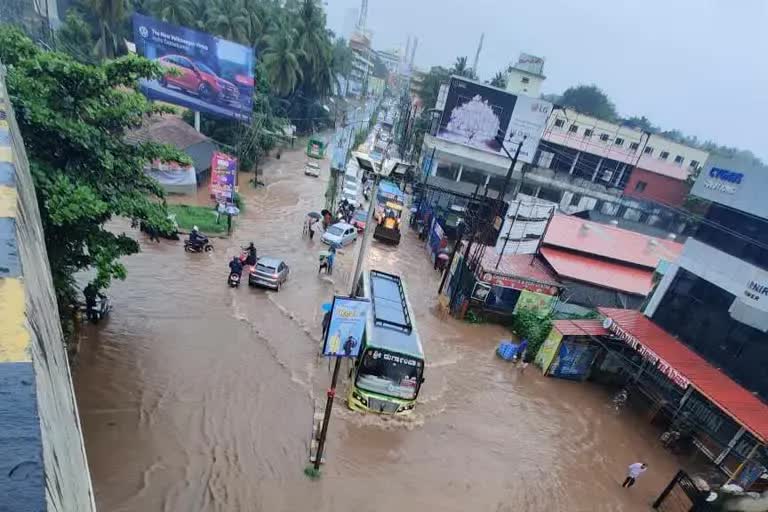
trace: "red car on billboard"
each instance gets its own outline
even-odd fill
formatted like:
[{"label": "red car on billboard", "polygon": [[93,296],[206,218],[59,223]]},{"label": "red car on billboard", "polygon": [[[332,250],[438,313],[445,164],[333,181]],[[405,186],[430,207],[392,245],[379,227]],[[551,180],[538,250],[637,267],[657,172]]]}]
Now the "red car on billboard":
[{"label": "red car on billboard", "polygon": [[221,103],[238,102],[240,94],[238,87],[228,81],[218,77],[214,71],[203,63],[194,61],[184,56],[176,55],[166,55],[155,60],[164,67],[173,69],[177,72],[165,74],[160,80],[160,84],[164,87],[172,86],[181,89],[182,91],[195,94],[205,101],[213,101]]}]

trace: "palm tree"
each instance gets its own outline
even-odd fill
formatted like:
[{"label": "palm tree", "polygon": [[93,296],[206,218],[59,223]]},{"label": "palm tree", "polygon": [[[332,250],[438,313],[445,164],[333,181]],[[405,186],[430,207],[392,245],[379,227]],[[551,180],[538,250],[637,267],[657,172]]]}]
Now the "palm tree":
[{"label": "palm tree", "polygon": [[477,79],[476,75],[473,69],[468,66],[467,57],[465,56],[457,57],[457,58],[453,67],[451,71],[452,74],[461,76],[472,79]]},{"label": "palm tree", "polygon": [[490,85],[495,87],[502,88],[506,88],[506,76],[499,70],[493,77],[490,82]]},{"label": "palm tree", "polygon": [[99,38],[96,44],[96,53],[102,57],[112,58],[116,55],[119,42],[119,30],[126,13],[126,0],[87,0],[86,5],[90,12],[97,20],[99,31]]},{"label": "palm tree", "polygon": [[154,6],[153,12],[157,18],[170,23],[178,25],[189,26],[194,18],[192,13],[194,1],[189,0],[158,0]]},{"label": "palm tree", "polygon": [[303,78],[303,73],[299,61],[302,56],[301,50],[296,47],[294,35],[288,30],[282,30],[267,36],[266,40],[267,48],[263,54],[262,62],[274,90],[278,95],[286,96],[292,93]]},{"label": "palm tree", "polygon": [[250,28],[249,14],[242,0],[213,0],[209,8],[206,21],[207,29],[221,38],[245,44],[249,44]]}]

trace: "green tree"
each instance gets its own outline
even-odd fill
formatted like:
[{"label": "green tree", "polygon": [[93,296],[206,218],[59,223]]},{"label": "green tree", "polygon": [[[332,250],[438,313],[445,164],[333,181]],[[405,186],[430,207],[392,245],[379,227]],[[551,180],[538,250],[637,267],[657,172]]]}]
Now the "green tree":
[{"label": "green tree", "polygon": [[[334,42],[332,49],[331,67],[334,77],[339,76],[348,79],[351,72],[354,59],[354,54],[347,41],[343,38],[339,37]],[[337,79],[336,84],[339,89],[341,85]],[[345,95],[348,91],[340,91],[341,95]]]},{"label": "green tree", "polygon": [[193,19],[194,0],[160,0],[151,7],[154,15],[158,18],[169,23],[185,26],[191,26]]},{"label": "green tree", "polygon": [[490,82],[490,85],[495,87],[502,88],[506,88],[506,76],[503,72],[499,71],[493,76]]},{"label": "green tree", "polygon": [[250,43],[251,29],[251,17],[242,0],[213,0],[207,13],[206,22],[206,28],[213,33],[225,39],[246,44]]},{"label": "green tree", "polygon": [[118,258],[139,251],[139,244],[124,233],[118,234],[106,229],[105,224],[115,216],[146,222],[162,231],[170,230],[161,187],[143,172],[144,164],[157,159],[189,163],[189,159],[177,150],[162,145],[147,143],[132,146],[123,142],[126,131],[140,125],[145,116],[161,110],[152,106],[136,89],[138,77],[159,77],[162,71],[156,64],[137,56],[128,56],[95,66],[80,63],[64,53],[43,51],[17,30],[0,26],[0,59],[8,68],[7,87],[26,148],[35,185],[56,294],[62,314],[78,297],[74,273],[92,268],[96,270],[95,283],[102,289],[114,278],[124,279],[126,272]]},{"label": "green tree", "polygon": [[126,16],[126,0],[85,0],[84,6],[92,16],[97,26],[99,35],[97,42],[96,51],[99,56],[108,58],[112,58],[116,56],[121,46],[120,39],[122,29]]},{"label": "green tree", "polygon": [[272,34],[267,37],[267,47],[262,58],[264,68],[275,92],[280,95],[285,96],[293,92],[303,77],[303,72],[299,62],[301,51],[296,47],[294,35],[288,29]]},{"label": "green tree", "polygon": [[94,51],[95,41],[92,34],[92,27],[83,17],[77,9],[73,8],[68,11],[64,21],[55,34],[55,47],[69,54],[79,61],[86,63],[93,63],[96,61]]},{"label": "green tree", "polygon": [[425,77],[419,89],[418,94],[422,100],[422,102],[426,109],[435,107],[439,93],[440,86],[448,83],[452,71],[440,66],[433,66]]},{"label": "green tree", "polygon": [[658,131],[658,127],[654,126],[649,119],[645,116],[640,117],[636,116],[632,116],[621,120],[621,123],[625,126],[652,133],[656,133]]},{"label": "green tree", "polygon": [[609,121],[616,121],[618,117],[615,106],[601,89],[595,85],[577,85],[579,86],[570,87],[560,96],[559,104],[563,106],[572,108],[582,113],[595,116],[595,117]]},{"label": "green tree", "polygon": [[462,76],[471,79],[477,79],[476,73],[472,68],[468,67],[467,56],[459,56],[456,60],[451,70],[451,74]]}]

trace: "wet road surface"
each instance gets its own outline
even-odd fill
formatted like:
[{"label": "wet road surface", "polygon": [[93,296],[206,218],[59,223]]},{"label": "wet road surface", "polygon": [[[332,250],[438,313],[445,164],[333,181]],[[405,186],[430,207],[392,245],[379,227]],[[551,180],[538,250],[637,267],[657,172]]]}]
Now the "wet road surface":
[{"label": "wet road surface", "polygon": [[[317,358],[322,303],[347,290],[359,241],[341,253],[332,279],[317,276],[317,254],[322,244],[300,239],[305,212],[322,209],[328,169],[325,165],[320,180],[303,176],[304,156],[296,150],[266,164],[264,179],[268,186],[255,190],[241,186],[247,206],[232,240],[217,239],[212,254],[185,254],[180,242],[149,243],[141,234],[143,253],[126,259],[129,278],[112,286],[115,311],[96,329],[87,326],[75,378],[88,456],[100,511],[370,511],[477,510],[508,511],[645,511],[677,469],[675,463],[658,445],[646,419],[610,410],[608,393],[595,386],[542,377],[533,366],[523,374],[494,355],[494,347],[507,333],[499,326],[465,324],[446,317],[435,308],[439,278],[415,234],[406,228],[399,249],[371,242],[367,266],[404,275],[427,358],[426,379],[413,417],[396,419],[354,413],[345,408],[340,391],[331,423],[322,480],[312,482],[304,476],[313,409],[323,402],[330,377],[328,362]],[[285,258],[291,269],[290,279],[279,293],[257,289],[226,287],[227,261],[252,239],[260,254]],[[650,469],[631,490],[620,489],[627,464],[640,460],[650,463]]]}]

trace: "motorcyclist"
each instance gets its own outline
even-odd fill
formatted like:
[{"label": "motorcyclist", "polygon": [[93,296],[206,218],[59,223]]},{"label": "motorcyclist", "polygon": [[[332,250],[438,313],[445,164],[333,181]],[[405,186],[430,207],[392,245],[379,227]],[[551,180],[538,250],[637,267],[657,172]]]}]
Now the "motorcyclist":
[{"label": "motorcyclist", "polygon": [[235,273],[239,276],[241,276],[243,269],[243,265],[240,260],[237,256],[234,256],[232,260],[230,261],[229,266],[231,273]]},{"label": "motorcyclist", "polygon": [[252,267],[256,265],[257,259],[257,250],[253,242],[249,242],[251,243],[245,249],[247,254],[245,260],[245,265]]},{"label": "motorcyclist", "polygon": [[97,318],[96,309],[98,298],[105,299],[104,295],[100,293],[98,287],[91,281],[84,289],[83,291],[86,303],[86,317],[90,320],[96,320]]}]

